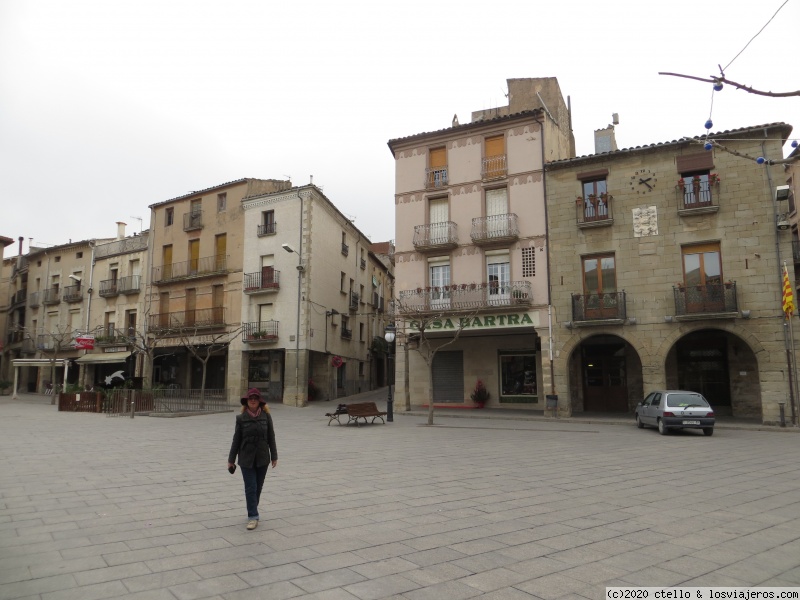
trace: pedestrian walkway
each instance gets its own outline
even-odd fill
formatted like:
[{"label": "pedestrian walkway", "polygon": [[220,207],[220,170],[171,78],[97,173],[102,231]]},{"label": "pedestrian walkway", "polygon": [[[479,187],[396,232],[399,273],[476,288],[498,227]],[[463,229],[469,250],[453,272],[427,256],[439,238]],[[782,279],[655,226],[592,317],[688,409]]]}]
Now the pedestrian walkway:
[{"label": "pedestrian walkway", "polygon": [[[273,405],[280,461],[267,475],[258,529],[248,532],[241,477],[227,473],[226,461],[233,430],[234,412],[169,420],[145,417],[114,419],[91,413],[59,413],[46,396],[22,396],[18,402],[5,395],[0,404],[0,599],[81,600],[123,597],[138,600],[247,599],[444,599],[601,598],[606,586],[800,586],[800,471],[797,438],[777,428],[721,428],[711,439],[690,431],[669,435],[606,422],[579,422],[573,419],[460,417],[437,414],[435,427],[425,427],[426,414],[395,413],[394,422],[361,427],[328,425],[324,415],[335,403],[315,403],[305,408]],[[378,401],[384,390],[346,400]]]}]

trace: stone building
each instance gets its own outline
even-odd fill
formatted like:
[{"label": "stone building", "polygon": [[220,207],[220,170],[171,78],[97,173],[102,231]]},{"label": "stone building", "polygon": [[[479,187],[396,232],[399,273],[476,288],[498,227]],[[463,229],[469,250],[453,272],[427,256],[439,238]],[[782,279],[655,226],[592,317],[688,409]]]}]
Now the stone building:
[{"label": "stone building", "polygon": [[231,344],[231,359],[235,355],[242,365],[242,388],[255,387],[267,392],[271,399],[295,406],[305,406],[309,400],[328,400],[373,389],[386,375],[386,353],[374,344],[375,337],[382,337],[385,324],[386,299],[392,297],[392,266],[370,250],[371,242],[315,185],[308,185],[248,197],[241,203],[244,210],[242,336]]},{"label": "stone building", "polygon": [[[489,407],[542,409],[552,384],[547,351],[549,342],[548,287],[550,276],[546,251],[547,224],[543,170],[544,161],[566,158],[575,154],[569,114],[555,78],[508,80],[509,106],[473,113],[471,122],[461,125],[455,117],[451,128],[388,141],[395,161],[396,301],[400,347],[397,356],[397,396],[401,403],[471,405],[470,395],[478,380],[484,382],[491,395]],[[431,322],[425,336],[437,349],[430,369],[420,351],[422,320]]]},{"label": "stone building", "polygon": [[779,402],[790,404],[787,328],[781,306],[782,264],[792,258],[791,234],[783,220],[787,202],[775,201],[775,187],[785,182],[781,168],[769,164],[770,159],[782,159],[782,146],[792,130],[788,124],[778,123],[726,131],[703,138],[693,138],[549,162],[546,166],[547,214],[553,314],[554,388],[562,414],[596,411],[630,413],[648,390],[668,388],[692,389],[704,393],[719,414],[759,418],[767,424],[779,420]]}]

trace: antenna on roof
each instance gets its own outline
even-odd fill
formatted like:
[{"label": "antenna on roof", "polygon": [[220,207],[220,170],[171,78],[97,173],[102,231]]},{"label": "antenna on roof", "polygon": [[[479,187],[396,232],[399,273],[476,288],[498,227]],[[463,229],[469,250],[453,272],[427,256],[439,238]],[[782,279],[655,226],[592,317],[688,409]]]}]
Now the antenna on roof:
[{"label": "antenna on roof", "polygon": [[142,224],[143,220],[141,217],[131,216],[130,217],[131,219],[138,220],[140,224],[140,234],[142,231]]}]

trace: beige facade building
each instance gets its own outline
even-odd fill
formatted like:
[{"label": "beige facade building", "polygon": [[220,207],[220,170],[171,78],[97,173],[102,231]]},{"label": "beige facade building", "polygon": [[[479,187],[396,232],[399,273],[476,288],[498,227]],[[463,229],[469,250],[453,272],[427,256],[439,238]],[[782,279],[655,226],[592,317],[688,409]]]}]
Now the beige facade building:
[{"label": "beige facade building", "polygon": [[151,260],[145,314],[148,333],[157,339],[153,364],[153,383],[183,389],[200,389],[204,370],[191,350],[208,359],[204,387],[211,389],[226,389],[229,401],[235,404],[241,391],[241,361],[228,359],[240,331],[245,228],[242,200],[247,197],[289,188],[291,182],[274,180],[240,179],[152,205],[150,230]]},{"label": "beige facade building", "polygon": [[[396,277],[396,310],[402,350],[397,355],[397,396],[401,403],[471,405],[470,394],[480,379],[492,394],[488,406],[503,408],[543,408],[552,385],[546,350],[549,344],[548,287],[550,276],[546,251],[547,223],[543,169],[544,161],[566,158],[575,153],[568,111],[555,78],[508,80],[510,106],[473,113],[472,123],[461,125],[455,118],[450,128],[389,141],[395,161]],[[419,342],[418,324],[421,319],[435,319],[426,335],[438,347],[458,339],[435,354],[431,371],[416,348]]]},{"label": "beige facade building", "polygon": [[[784,218],[787,202],[775,200],[775,187],[785,182],[783,168],[768,163],[782,158],[782,146],[791,132],[791,126],[782,123],[737,129],[709,136],[712,150],[704,150],[705,139],[689,139],[548,162],[546,175],[553,314],[554,388],[562,415],[594,411],[630,413],[646,393],[654,389],[690,389],[704,393],[719,414],[762,419],[765,423],[778,423],[782,401],[789,419],[791,405],[789,376],[797,370],[787,361],[788,332],[781,305],[781,271],[784,261],[792,261],[792,237]],[[757,164],[756,157],[765,157],[766,164]]]},{"label": "beige facade building", "polygon": [[243,389],[255,387],[267,392],[272,399],[296,406],[305,406],[309,400],[330,400],[371,389],[385,381],[386,357],[383,347],[374,343],[375,338],[384,336],[386,300],[392,297],[392,264],[370,251],[371,242],[314,184],[247,197],[242,204],[244,210],[242,336],[231,345],[231,354],[240,357]]}]

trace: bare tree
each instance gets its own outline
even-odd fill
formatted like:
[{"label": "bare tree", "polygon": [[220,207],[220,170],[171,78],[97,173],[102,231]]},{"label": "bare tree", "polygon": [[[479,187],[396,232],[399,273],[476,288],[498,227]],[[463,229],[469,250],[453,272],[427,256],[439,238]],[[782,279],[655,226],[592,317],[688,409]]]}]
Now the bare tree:
[{"label": "bare tree", "polygon": [[[51,400],[51,404],[55,404],[56,397],[59,387],[56,381],[56,367],[60,351],[74,347],[73,341],[77,333],[76,331],[64,325],[57,324],[54,331],[38,335],[38,339],[34,340],[37,347],[48,360],[50,364],[50,381],[53,388],[53,395]],[[30,334],[32,338],[35,333]]]},{"label": "bare tree", "polygon": [[[455,343],[459,338],[463,330],[470,325],[473,317],[480,311],[476,309],[451,311],[448,303],[425,302],[421,305],[417,296],[404,297],[394,301],[396,320],[401,322],[402,328],[409,340],[416,342],[415,350],[426,364],[428,372],[428,416],[427,425],[434,425],[433,363],[436,354],[441,350]],[[438,343],[445,338],[430,338],[429,331],[442,329],[453,334],[445,343]]]},{"label": "bare tree", "polygon": [[[197,328],[184,327],[179,330],[179,336],[184,347],[187,349],[194,359],[198,360],[202,365],[201,389],[200,394],[200,409],[204,408],[206,379],[208,363],[211,357],[222,353],[241,332],[244,326],[240,326],[235,329],[213,333],[199,332]],[[194,337],[201,333],[207,339],[201,344],[195,344]]]}]

